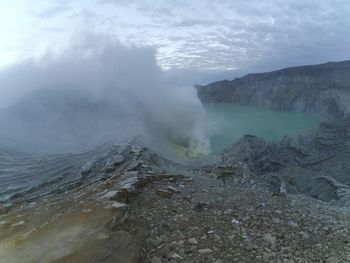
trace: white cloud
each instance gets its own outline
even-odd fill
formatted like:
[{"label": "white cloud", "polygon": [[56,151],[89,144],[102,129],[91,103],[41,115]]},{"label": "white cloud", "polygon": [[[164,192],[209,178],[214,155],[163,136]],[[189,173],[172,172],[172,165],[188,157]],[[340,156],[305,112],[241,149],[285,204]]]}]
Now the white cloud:
[{"label": "white cloud", "polygon": [[[40,55],[54,44],[58,50],[66,45],[69,37],[84,31],[88,31],[108,33],[127,45],[152,46],[157,47],[157,56],[159,64],[166,69],[182,68],[197,69],[214,69],[218,70],[237,69],[247,72],[255,70],[266,70],[293,65],[319,63],[334,60],[347,60],[350,53],[350,35],[347,30],[350,26],[350,2],[346,0],[312,0],[308,1],[288,0],[282,2],[278,0],[226,1],[199,0],[195,1],[172,0],[166,1],[155,0],[135,1],[114,0],[74,1],[50,1],[22,1],[22,5],[8,12],[18,12],[20,17],[17,21],[4,17],[0,24],[12,24],[13,28],[24,28],[16,34],[11,33],[10,27],[4,31],[0,25],[0,32],[10,37],[0,43],[0,53],[7,61],[16,58]],[[7,52],[9,47],[16,47],[17,52]],[[19,34],[25,31],[29,31],[25,34],[25,42]],[[42,16],[34,18],[33,12]],[[30,27],[24,27],[29,21]],[[5,23],[9,19],[10,23]]]},{"label": "white cloud", "polygon": [[118,140],[129,139],[139,135],[145,136],[147,141],[155,139],[160,143],[164,142],[160,138],[188,143],[204,138],[202,114],[204,113],[200,102],[193,87],[177,86],[175,81],[165,74],[156,63],[153,48],[147,48],[125,47],[103,35],[85,35],[83,37],[75,39],[61,55],[53,57],[49,54],[42,58],[40,62],[31,61],[10,67],[0,73],[0,82],[2,86],[0,93],[0,107],[6,103],[12,103],[7,109],[0,111],[0,121],[2,125],[0,132],[0,143],[13,141],[29,149],[50,150],[69,150],[74,147],[98,144],[107,140]]}]

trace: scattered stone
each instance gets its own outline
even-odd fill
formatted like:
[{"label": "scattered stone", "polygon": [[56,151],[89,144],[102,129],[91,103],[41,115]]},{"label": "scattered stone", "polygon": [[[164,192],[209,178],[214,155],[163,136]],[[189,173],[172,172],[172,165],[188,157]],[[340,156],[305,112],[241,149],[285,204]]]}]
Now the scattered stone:
[{"label": "scattered stone", "polygon": [[342,262],[338,257],[332,256],[330,258],[329,256],[326,260],[326,263],[341,263]]},{"label": "scattered stone", "polygon": [[272,197],[285,197],[288,195],[284,192],[273,192],[272,195]]},{"label": "scattered stone", "polygon": [[242,239],[244,239],[246,241],[251,241],[252,239],[249,233],[246,229],[242,229],[242,234],[241,235]]},{"label": "scattered stone", "polygon": [[[126,206],[123,202],[129,198],[128,203],[131,209],[120,209],[100,210],[106,213],[105,228],[98,222],[97,231],[92,233],[93,245],[82,253],[88,253],[96,247],[102,245],[103,255],[110,253],[119,257],[129,254],[128,248],[130,244],[135,244],[135,253],[142,258],[138,261],[115,261],[111,258],[110,262],[148,262],[152,263],[199,262],[212,262],[216,263],[233,262],[318,262],[334,263],[348,262],[346,248],[349,243],[348,212],[338,213],[315,201],[291,194],[286,198],[271,198],[270,192],[236,188],[233,181],[229,184],[215,181],[201,170],[189,170],[183,173],[187,175],[193,173],[194,182],[186,182],[185,178],[176,177],[178,181],[174,183],[170,182],[166,174],[182,174],[181,170],[176,171],[175,163],[171,171],[164,170],[156,165],[143,165],[149,161],[135,159],[130,162],[140,163],[142,168],[148,169],[129,172],[127,163],[118,173],[106,176],[95,185],[91,185],[92,192],[86,191],[90,185],[81,188],[88,193],[84,195],[75,194],[83,192],[79,189],[71,192],[77,203],[72,202],[73,210],[68,201],[64,209],[64,213],[77,212],[89,213],[94,212],[94,217],[78,215],[87,222],[99,214],[100,209],[91,202],[97,201],[98,205],[118,208]],[[12,210],[16,216],[14,221],[5,215],[0,215],[0,227],[5,237],[9,231],[18,233],[22,228],[7,228],[7,224],[23,220],[34,229],[35,221],[28,214],[26,210],[23,214],[18,208]],[[42,207],[39,201],[34,213],[49,215],[49,224],[58,222],[56,216],[62,211],[55,211],[56,199],[54,205],[46,204]],[[238,173],[231,180],[253,183],[248,174],[245,178]],[[136,192],[129,195],[128,189],[120,191],[120,182],[135,188]],[[150,176],[145,173],[151,166],[156,175]],[[71,194],[67,191],[62,199],[70,200]],[[112,247],[117,243],[118,252],[112,252]],[[100,168],[96,164],[93,168],[97,175]],[[126,156],[126,162],[130,161],[130,156]],[[99,200],[100,196],[110,200]],[[169,200],[157,197],[175,198]],[[202,193],[203,188],[210,194]],[[13,225],[22,225],[24,221]],[[91,227],[83,221],[84,226]],[[116,232],[122,229],[126,231]]]},{"label": "scattered stone", "polygon": [[29,203],[27,207],[30,208],[36,207],[34,206],[38,203],[34,202],[30,202],[32,203]]},{"label": "scattered stone", "polygon": [[251,243],[246,243],[244,246],[244,248],[245,250],[250,252],[251,251],[255,249],[255,246]]},{"label": "scattered stone", "polygon": [[120,202],[127,202],[128,200],[128,198],[130,194],[128,190],[129,189],[123,188],[118,191],[117,192],[113,199]]},{"label": "scattered stone", "polygon": [[217,200],[218,203],[224,202],[224,198],[222,197],[218,197]]},{"label": "scattered stone", "polygon": [[115,166],[120,164],[124,162],[125,161],[125,157],[121,154],[117,154],[114,158],[113,162],[113,166],[114,164]]},{"label": "scattered stone", "polygon": [[213,252],[212,249],[206,248],[202,249],[200,249],[197,251],[201,254],[208,254]]},{"label": "scattered stone", "polygon": [[91,162],[87,162],[82,168],[82,170],[81,175],[85,176],[91,173],[92,172],[93,164]]},{"label": "scattered stone", "polygon": [[233,224],[236,225],[240,225],[241,223],[241,222],[234,218],[231,220],[232,225]]},{"label": "scattered stone", "polygon": [[184,258],[178,254],[177,253],[173,253],[172,256],[173,259],[183,260]]},{"label": "scattered stone", "polygon": [[173,192],[161,189],[156,189],[155,191],[158,196],[165,198],[171,198],[173,194]]},{"label": "scattered stone", "polygon": [[308,233],[301,231],[300,234],[301,235],[303,239],[309,239],[310,235]]},{"label": "scattered stone", "polygon": [[193,210],[198,211],[202,211],[203,207],[204,209],[205,203],[206,202],[201,202],[203,201],[196,203],[193,208]]},{"label": "scattered stone", "polygon": [[219,235],[215,234],[214,235],[214,242],[218,243],[221,242],[221,237]]},{"label": "scattered stone", "polygon": [[197,245],[198,243],[198,242],[195,238],[192,238],[188,239],[188,242],[192,245]]},{"label": "scattered stone", "polygon": [[172,192],[175,193],[179,193],[180,192],[177,188],[170,186],[168,186],[167,189]]},{"label": "scattered stone", "polygon": [[13,227],[21,226],[22,225],[26,223],[24,220],[22,220],[16,223],[11,225]]},{"label": "scattered stone", "polygon": [[104,207],[104,208],[109,209],[118,208],[122,208],[126,206],[126,204],[117,202],[118,201],[109,201],[111,202],[107,202],[105,206]]},{"label": "scattered stone", "polygon": [[225,209],[223,213],[224,215],[228,215],[232,213],[233,213],[234,210],[232,209],[227,209],[226,210]]},{"label": "scattered stone", "polygon": [[162,262],[161,258],[160,258],[156,256],[154,256],[151,260],[151,262],[149,263],[162,263]]},{"label": "scattered stone", "polygon": [[263,238],[266,242],[268,242],[271,246],[272,247],[274,248],[276,245],[276,238],[272,236],[272,234],[270,233],[268,233],[264,235]]},{"label": "scattered stone", "polygon": [[294,227],[298,227],[298,224],[295,222],[291,220],[289,220],[288,223],[288,225]]},{"label": "scattered stone", "polygon": [[116,195],[118,191],[107,191],[105,194],[100,197],[100,199],[110,199],[116,196]]},{"label": "scattered stone", "polygon": [[100,233],[99,235],[98,233],[97,239],[100,240],[105,240],[109,238],[110,236],[108,234],[104,233]]},{"label": "scattered stone", "polygon": [[126,206],[126,204],[115,201],[111,202],[108,206],[107,204],[106,208],[122,208]]},{"label": "scattered stone", "polygon": [[107,166],[103,169],[103,173],[104,172],[108,174],[113,173],[116,169],[116,167],[112,165],[108,166]]},{"label": "scattered stone", "polygon": [[161,244],[165,242],[163,238],[161,237],[159,237],[155,239],[150,239],[151,244],[155,247],[157,247],[161,245]]},{"label": "scattered stone", "polygon": [[322,244],[320,243],[318,243],[314,246],[321,249],[322,248]]}]

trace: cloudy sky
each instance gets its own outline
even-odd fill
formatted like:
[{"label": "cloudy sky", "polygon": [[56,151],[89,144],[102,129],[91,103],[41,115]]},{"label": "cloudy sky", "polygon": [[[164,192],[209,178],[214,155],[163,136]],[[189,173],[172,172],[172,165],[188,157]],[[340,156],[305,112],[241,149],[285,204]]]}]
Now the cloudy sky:
[{"label": "cloudy sky", "polygon": [[311,64],[350,59],[350,0],[248,0],[216,0],[144,0],[140,1],[132,0],[13,0],[11,1],[0,1],[0,68],[4,68],[30,58],[37,59],[47,53],[58,54],[66,48],[72,38],[79,38],[80,34],[88,32],[108,34],[125,45],[142,46],[150,46],[155,48],[158,64],[164,69],[178,71],[192,76],[194,82],[209,81],[202,73],[211,72],[211,78],[225,77],[229,78],[248,72],[264,71],[304,64]]}]

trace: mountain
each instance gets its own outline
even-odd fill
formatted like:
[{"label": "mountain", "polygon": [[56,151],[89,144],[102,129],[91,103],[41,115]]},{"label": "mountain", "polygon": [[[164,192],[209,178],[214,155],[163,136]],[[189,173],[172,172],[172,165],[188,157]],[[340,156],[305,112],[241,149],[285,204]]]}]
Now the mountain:
[{"label": "mountain", "polygon": [[280,111],[293,111],[313,113],[324,120],[332,120],[350,112],[350,61],[343,61],[341,62],[332,62],[316,65],[293,67],[266,73],[249,74],[243,77],[229,81],[225,80],[212,83],[205,86],[196,86],[200,100],[204,103],[233,103],[257,105]]}]

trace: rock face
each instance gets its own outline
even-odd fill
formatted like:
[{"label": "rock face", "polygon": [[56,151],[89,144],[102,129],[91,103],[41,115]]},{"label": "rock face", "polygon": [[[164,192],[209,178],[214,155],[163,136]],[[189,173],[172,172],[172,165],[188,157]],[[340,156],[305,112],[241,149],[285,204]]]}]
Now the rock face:
[{"label": "rock face", "polygon": [[350,109],[350,60],[336,63],[289,68],[267,73],[252,74],[229,81],[220,81],[204,86],[197,86],[199,98],[206,103],[237,103],[264,106],[274,110],[307,112],[317,115],[324,121],[319,128],[302,135],[295,139],[286,137],[279,142],[269,143],[258,137],[246,135],[239,141],[227,149],[221,156],[227,166],[238,160],[247,167],[249,178],[254,178],[248,186],[273,191],[278,195],[287,193],[302,194],[339,205],[350,206],[350,200]]},{"label": "rock face", "polygon": [[215,82],[205,86],[196,86],[198,90],[198,95],[201,101],[205,103],[235,103],[256,105],[267,107],[273,110],[307,112],[315,114],[319,116],[324,120],[328,120],[337,118],[345,113],[350,113],[350,61],[342,61],[310,66],[293,67],[267,73],[251,74],[229,81],[226,80]]},{"label": "rock face", "polygon": [[304,194],[325,201],[332,201],[339,205],[350,206],[350,176],[349,178],[350,166],[349,162],[350,156],[350,116],[346,116],[335,121],[324,123],[317,129],[307,134],[299,136],[296,140],[286,137],[281,141],[273,143],[269,143],[258,137],[247,135],[230,147],[222,154],[224,161],[228,164],[239,161],[245,164],[249,171],[256,179],[259,185],[279,193],[285,193]]},{"label": "rock face", "polygon": [[[269,144],[256,137],[246,136],[220,158],[214,158],[212,163],[205,161],[202,167],[196,161],[194,166],[189,159],[186,165],[165,159],[160,155],[138,144],[128,143],[111,147],[105,154],[83,166],[83,171],[78,173],[74,180],[60,185],[59,189],[51,189],[44,186],[40,189],[12,197],[10,206],[0,203],[0,262],[23,263],[61,263],[82,262],[86,263],[191,262],[337,262],[350,262],[350,233],[349,210],[339,208],[302,195],[288,195],[292,190],[309,193],[310,181],[321,179],[315,182],[325,183],[325,198],[335,191],[334,199],[347,190],[346,186],[340,182],[342,177],[335,179],[317,174],[316,170],[331,166],[329,154],[344,150],[347,146],[325,136],[334,128],[337,135],[344,134],[338,140],[346,141],[350,135],[345,135],[349,128],[348,120],[343,121],[336,127],[332,124],[309,136],[307,140],[294,141],[286,139],[279,143]],[[264,183],[274,191],[256,191],[253,187],[241,188],[253,185],[263,187]],[[319,159],[309,159],[316,156],[323,157]],[[343,165],[347,165],[344,156]]]}]

